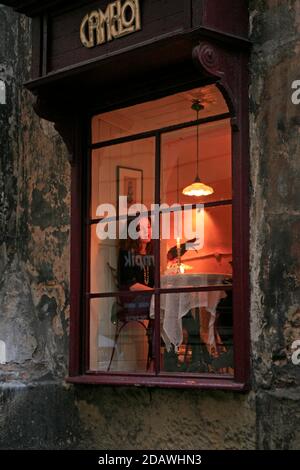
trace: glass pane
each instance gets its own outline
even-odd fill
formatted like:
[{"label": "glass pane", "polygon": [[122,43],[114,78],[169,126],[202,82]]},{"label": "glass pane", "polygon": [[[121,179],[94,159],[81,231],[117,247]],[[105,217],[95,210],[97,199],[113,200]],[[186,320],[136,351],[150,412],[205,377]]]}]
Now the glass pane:
[{"label": "glass pane", "polygon": [[[175,287],[179,287],[211,285],[219,284],[219,276],[225,276],[232,279],[232,205],[223,206],[207,207],[201,210],[201,227],[200,231],[195,230],[192,235],[190,231],[189,237],[183,237],[178,240],[173,231],[171,231],[170,239],[162,240],[161,245],[161,283],[163,287],[167,279],[173,279],[172,276],[177,276],[173,281]],[[187,243],[193,236],[199,240],[191,243]],[[171,214],[171,227],[173,223],[174,214]],[[196,217],[193,209],[192,219]],[[185,220],[189,221],[189,217]]]},{"label": "glass pane", "polygon": [[98,218],[103,211],[99,206],[108,204],[112,205],[116,215],[118,211],[119,196],[127,196],[128,208],[134,204],[143,204],[149,209],[154,200],[155,149],[155,140],[151,138],[107,147],[93,151],[92,156],[92,166],[91,214],[92,219]]},{"label": "glass pane", "polygon": [[[161,274],[224,274],[231,275],[232,247],[232,210],[231,205],[204,207],[205,203],[215,204],[232,199],[231,132],[229,122],[227,121],[212,123],[199,127],[199,137],[198,144],[199,152],[197,157],[197,131],[196,127],[170,133],[164,135],[162,141],[161,190],[161,201],[167,209],[177,204],[177,210],[171,210],[162,217],[161,230]],[[201,181],[213,191],[210,195],[197,197],[184,195],[183,191],[187,186],[192,184],[197,173],[197,167]],[[176,223],[180,230],[176,233]],[[209,285],[212,279],[206,279]],[[169,226],[171,230],[165,230]]]},{"label": "glass pane", "polygon": [[90,301],[90,370],[94,371],[111,372],[115,371],[122,372],[149,372],[153,370],[153,342],[154,320],[150,320],[150,310],[151,296],[139,294],[131,296],[130,295],[124,296],[95,299]]},{"label": "glass pane", "polygon": [[170,205],[175,203],[184,204],[192,204],[203,203],[227,200],[232,198],[232,174],[231,151],[231,131],[229,119],[199,126],[198,151],[198,175],[202,183],[212,188],[213,192],[211,195],[196,197],[184,195],[183,190],[194,182],[197,172],[197,128],[193,127],[174,132],[167,133],[162,136],[162,157],[161,180],[161,201]]},{"label": "glass pane", "polygon": [[106,113],[95,116],[92,121],[92,142],[94,143],[107,141],[113,139],[171,126],[174,125],[195,120],[195,112],[191,110],[191,101],[199,98],[203,106],[199,116],[201,118],[229,112],[222,94],[214,84],[209,86],[198,88],[148,102]]},{"label": "glass pane", "polygon": [[232,302],[232,291],[210,291],[208,292],[186,292],[161,294],[161,325],[162,349],[161,370],[168,373],[191,373],[195,374],[213,373],[234,375],[233,346],[233,325]]},{"label": "glass pane", "polygon": [[[136,238],[141,226],[133,220],[132,213],[151,210],[151,206],[154,202],[154,174],[155,170],[154,139],[145,139],[139,141],[108,147],[93,152],[92,173],[92,218],[102,218],[99,222],[91,226],[90,263],[90,276],[91,292],[95,293],[112,292],[127,289],[136,283],[143,284],[147,287],[153,287],[154,280],[153,245],[150,240],[141,242]],[[119,197],[123,197],[123,201],[120,201]],[[136,204],[135,211],[131,212]]]},{"label": "glass pane", "polygon": [[90,254],[90,292],[95,293],[101,293],[116,292],[119,290],[118,285],[119,282],[117,273],[118,261],[118,253],[119,251],[118,240],[109,239],[107,240],[101,240],[97,235],[97,225],[92,225],[90,231],[91,235]]},{"label": "glass pane", "polygon": [[[140,289],[148,290],[154,287],[154,255],[153,244],[150,238],[141,242],[139,239],[133,241],[129,236],[123,240],[117,240],[111,239],[101,240],[97,233],[98,225],[91,225],[90,272],[90,292],[95,293],[109,293]],[[149,221],[142,219],[141,223]],[[151,230],[151,226],[149,222],[149,233]],[[130,222],[127,229],[130,230]]]}]

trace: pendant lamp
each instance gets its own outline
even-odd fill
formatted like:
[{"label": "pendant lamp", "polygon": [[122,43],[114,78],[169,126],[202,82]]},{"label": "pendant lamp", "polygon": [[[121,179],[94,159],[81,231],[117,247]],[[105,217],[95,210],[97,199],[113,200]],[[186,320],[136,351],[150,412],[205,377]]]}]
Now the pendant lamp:
[{"label": "pendant lamp", "polygon": [[199,123],[198,125],[199,117],[199,113],[203,108],[199,100],[193,100],[192,110],[196,111],[197,115],[197,171],[195,180],[192,184],[184,188],[182,192],[184,196],[199,197],[204,196],[208,196],[214,193],[214,189],[211,187],[201,182],[199,175]]}]

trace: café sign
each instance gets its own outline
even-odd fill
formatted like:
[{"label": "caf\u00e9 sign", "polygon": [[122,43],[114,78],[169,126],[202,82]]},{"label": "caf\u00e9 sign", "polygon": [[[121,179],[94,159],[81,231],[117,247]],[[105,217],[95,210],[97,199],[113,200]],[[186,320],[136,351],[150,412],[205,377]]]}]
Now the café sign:
[{"label": "caf\u00e9 sign", "polygon": [[141,30],[141,20],[139,0],[125,0],[123,3],[122,0],[118,0],[109,4],[104,12],[100,9],[94,10],[86,15],[83,19],[80,28],[80,40],[84,47],[91,48],[135,32]]}]

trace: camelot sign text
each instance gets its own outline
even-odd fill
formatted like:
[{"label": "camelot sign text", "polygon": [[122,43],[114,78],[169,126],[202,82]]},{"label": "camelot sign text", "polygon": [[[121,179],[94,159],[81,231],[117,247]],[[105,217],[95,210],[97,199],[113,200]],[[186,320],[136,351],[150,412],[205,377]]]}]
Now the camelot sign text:
[{"label": "camelot sign text", "polygon": [[100,9],[92,11],[83,18],[80,28],[80,35],[81,43],[87,48],[91,48],[135,32],[141,30],[141,20],[139,0],[127,0],[123,2],[119,0],[109,4],[104,12]]}]

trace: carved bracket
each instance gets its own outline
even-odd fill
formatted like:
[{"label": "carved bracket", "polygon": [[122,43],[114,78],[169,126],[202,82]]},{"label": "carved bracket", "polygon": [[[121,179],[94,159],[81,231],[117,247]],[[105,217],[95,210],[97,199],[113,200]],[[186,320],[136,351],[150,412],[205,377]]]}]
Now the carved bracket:
[{"label": "carved bracket", "polygon": [[220,59],[218,53],[219,52],[215,47],[208,43],[204,42],[194,48],[192,54],[194,62],[198,67],[201,67],[203,74],[212,77],[219,78],[224,74],[220,69]]},{"label": "carved bracket", "polygon": [[193,49],[192,56],[194,64],[201,72],[201,74],[214,80],[224,96],[233,118],[239,113],[239,85],[241,65],[239,61],[240,55],[232,52],[216,44],[206,42],[202,42]]},{"label": "carved bracket", "polygon": [[65,119],[60,121],[56,121],[54,126],[57,131],[63,139],[67,147],[68,153],[68,159],[71,165],[74,165],[76,157],[79,144],[79,139],[80,131],[79,127],[78,120],[69,116],[69,117]]},{"label": "carved bracket", "polygon": [[68,153],[68,159],[71,165],[75,165],[75,157],[77,153],[78,146],[80,145],[79,141],[80,131],[79,123],[79,119],[76,113],[73,114],[61,112],[58,108],[51,105],[50,101],[39,97],[37,97],[33,105],[33,107],[38,116],[49,121],[53,122],[55,128],[62,138],[67,147]]}]

